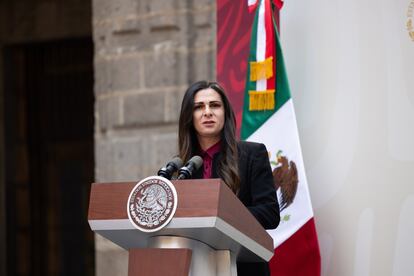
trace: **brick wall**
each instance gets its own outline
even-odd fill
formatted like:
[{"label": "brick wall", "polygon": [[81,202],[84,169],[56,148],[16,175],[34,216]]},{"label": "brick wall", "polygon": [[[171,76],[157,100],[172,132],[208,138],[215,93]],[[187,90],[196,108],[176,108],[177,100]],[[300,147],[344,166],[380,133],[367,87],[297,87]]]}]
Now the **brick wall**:
[{"label": "brick wall", "polygon": [[[215,1],[197,0],[118,0],[93,0],[93,33],[95,48],[95,138],[96,182],[119,181],[135,181],[155,173],[167,160],[177,153],[177,124],[182,95],[189,84],[197,80],[215,78]],[[127,252],[96,235],[96,255],[97,275],[127,275]]]}]

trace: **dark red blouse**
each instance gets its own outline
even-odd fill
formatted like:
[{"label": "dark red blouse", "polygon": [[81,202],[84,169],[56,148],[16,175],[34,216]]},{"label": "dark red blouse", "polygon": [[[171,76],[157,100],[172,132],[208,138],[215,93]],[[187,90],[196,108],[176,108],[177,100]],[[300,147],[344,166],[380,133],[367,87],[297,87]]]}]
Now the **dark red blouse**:
[{"label": "dark red blouse", "polygon": [[201,150],[201,154],[200,154],[203,159],[203,177],[204,179],[209,178],[211,178],[212,172],[212,164],[214,155],[220,151],[221,149],[221,139],[220,141],[213,145],[205,151]]}]

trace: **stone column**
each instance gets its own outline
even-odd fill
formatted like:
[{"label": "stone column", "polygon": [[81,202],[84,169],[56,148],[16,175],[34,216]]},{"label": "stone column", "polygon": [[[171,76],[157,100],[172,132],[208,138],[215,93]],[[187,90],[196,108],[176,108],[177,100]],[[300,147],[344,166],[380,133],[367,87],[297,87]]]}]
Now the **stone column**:
[{"label": "stone column", "polygon": [[[215,78],[215,1],[197,0],[117,0],[93,0],[93,36],[95,47],[95,153],[96,167],[95,174],[97,182],[122,181],[137,181],[144,177],[155,174],[166,161],[177,153],[177,123],[182,96],[188,85],[196,80],[206,79],[210,80]],[[96,235],[96,257],[97,275],[127,275],[127,252]]]}]

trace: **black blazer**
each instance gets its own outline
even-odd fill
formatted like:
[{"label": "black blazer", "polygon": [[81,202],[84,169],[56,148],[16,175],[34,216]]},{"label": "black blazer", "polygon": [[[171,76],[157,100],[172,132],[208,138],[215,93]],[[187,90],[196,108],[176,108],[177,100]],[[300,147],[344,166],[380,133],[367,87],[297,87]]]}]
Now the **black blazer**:
[{"label": "black blazer", "polygon": [[[277,200],[275,188],[271,169],[266,148],[263,144],[250,142],[238,142],[239,168],[240,186],[238,197],[240,200],[249,210],[262,226],[266,229],[273,229],[278,226],[280,219],[279,206]],[[267,263],[245,263],[237,262],[238,276],[249,275],[270,275],[269,267]],[[219,178],[217,170],[217,165],[222,153],[218,152],[213,158],[212,171],[212,178]],[[192,176],[199,179],[203,177],[203,168],[201,168]]]}]

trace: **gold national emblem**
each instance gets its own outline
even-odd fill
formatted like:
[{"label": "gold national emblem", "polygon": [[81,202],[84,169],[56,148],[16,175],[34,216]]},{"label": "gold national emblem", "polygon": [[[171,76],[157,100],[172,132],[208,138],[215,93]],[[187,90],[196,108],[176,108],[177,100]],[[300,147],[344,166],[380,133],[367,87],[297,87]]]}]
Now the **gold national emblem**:
[{"label": "gold national emblem", "polygon": [[144,232],[154,232],[161,229],[167,225],[174,215],[177,205],[177,195],[174,185],[168,180],[159,176],[150,176],[140,181],[132,190],[129,196],[127,207],[127,211],[129,219],[136,228]]}]

